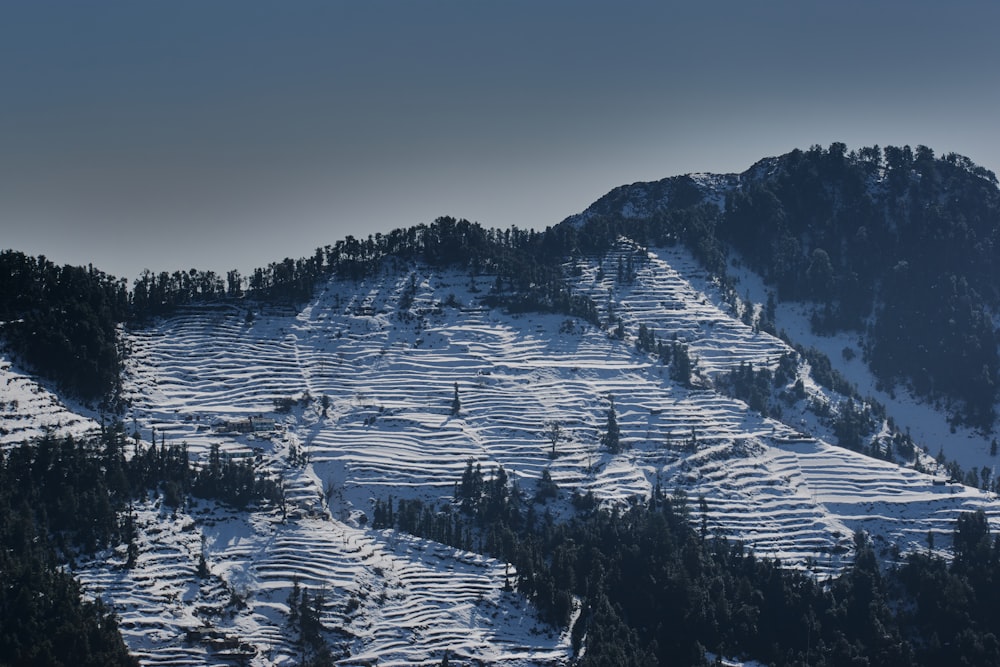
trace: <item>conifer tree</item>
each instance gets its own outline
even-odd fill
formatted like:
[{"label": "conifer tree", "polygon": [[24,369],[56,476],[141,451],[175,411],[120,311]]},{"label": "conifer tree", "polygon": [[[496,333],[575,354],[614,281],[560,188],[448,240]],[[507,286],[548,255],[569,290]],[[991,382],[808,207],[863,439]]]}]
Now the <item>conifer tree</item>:
[{"label": "conifer tree", "polygon": [[673,357],[670,372],[671,379],[685,386],[689,386],[691,381],[691,374],[693,365],[689,356],[687,346],[683,344],[675,342],[673,345],[672,356]]},{"label": "conifer tree", "polygon": [[610,399],[610,403],[604,435],[602,439],[602,444],[608,448],[611,453],[616,454],[621,451],[620,436],[620,430],[618,424],[613,395]]}]

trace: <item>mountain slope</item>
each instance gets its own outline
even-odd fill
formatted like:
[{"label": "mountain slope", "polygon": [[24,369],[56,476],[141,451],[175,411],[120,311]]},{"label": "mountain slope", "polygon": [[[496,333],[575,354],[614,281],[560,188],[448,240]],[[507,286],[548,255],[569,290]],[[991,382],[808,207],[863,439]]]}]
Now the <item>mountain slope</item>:
[{"label": "mountain slope", "polygon": [[[957,516],[977,509],[995,526],[1000,518],[994,488],[986,437],[961,425],[987,418],[994,397],[971,404],[943,383],[928,391],[922,376],[885,366],[886,322],[905,325],[907,263],[929,257],[905,254],[945,232],[962,228],[955,216],[969,214],[965,240],[981,245],[995,233],[995,177],[956,157],[869,150],[847,156],[837,145],[762,161],[741,175],[696,175],[616,188],[591,208],[542,234],[513,230],[505,235],[450,218],[362,243],[353,239],[254,274],[249,298],[236,280],[228,293],[143,278],[144,305],[118,343],[128,354],[119,397],[136,449],[183,443],[201,465],[213,449],[254,462],[258,472],[280,480],[285,502],[243,513],[200,500],[168,508],[163,495],[149,494],[129,508],[139,529],[136,554],[123,546],[74,566],[89,592],[115,603],[130,648],[148,664],[292,664],[312,650],[296,622],[302,590],[312,600],[333,654],[351,663],[436,664],[444,658],[511,665],[568,664],[575,637],[537,622],[529,605],[507,585],[519,575],[511,565],[483,555],[487,537],[463,531],[449,505],[470,465],[513,481],[512,493],[544,520],[570,517],[581,495],[613,508],[647,500],[656,488],[670,492],[692,522],[820,579],[835,575],[853,560],[856,530],[869,533],[884,562],[897,562],[901,554],[948,549]],[[984,249],[970,251],[970,270],[931,271],[919,313],[931,322],[950,312],[956,317],[939,343],[959,370],[990,349],[981,323],[995,316],[995,295],[980,287]],[[5,447],[49,433],[79,435],[99,429],[97,422],[40,387],[7,355],[0,364],[0,443]],[[456,525],[461,550],[374,526],[385,507],[404,507]],[[860,225],[894,266],[873,266],[869,252],[848,239],[834,251],[837,234]],[[854,384],[888,405],[888,412],[847,391],[821,356],[786,341],[820,347]],[[946,481],[949,471],[929,457],[939,449],[966,466],[970,487]],[[981,210],[946,198],[962,188],[986,191]],[[945,403],[941,412],[920,408],[913,395]],[[927,196],[941,200],[932,214],[919,211]],[[300,305],[273,305],[280,296],[305,297]],[[555,499],[533,501],[536,493],[552,489]],[[852,293],[862,275],[871,289]],[[986,358],[983,378],[997,375]]]},{"label": "mountain slope", "polygon": [[[982,508],[996,522],[999,508],[988,494],[828,444],[831,429],[807,409],[809,401],[839,402],[811,381],[805,364],[796,370],[810,397],[786,406],[785,421],[797,420],[795,430],[711,389],[714,380],[744,363],[774,369],[788,345],[741,322],[691,258],[676,247],[645,252],[626,242],[604,258],[579,258],[572,289],[610,303],[626,335],[558,315],[510,315],[480,306],[478,299],[492,278],[414,265],[357,281],[329,280],[303,309],[283,309],[254,304],[195,307],[129,332],[125,397],[133,405],[129,416],[145,441],[186,442],[194,457],[205,457],[214,442],[230,453],[258,457],[260,467],[282,478],[289,503],[286,518],[276,509],[247,515],[200,503],[172,512],[155,497],[136,509],[142,534],[136,568],[123,572],[124,552],[93,561],[78,571],[88,590],[116,602],[127,641],[147,664],[223,661],[243,651],[257,664],[283,664],[298,654],[286,628],[289,596],[295,581],[327,596],[322,618],[342,653],[395,665],[440,660],[444,651],[497,664],[565,664],[570,654],[569,638],[541,628],[515,594],[503,593],[506,564],[370,526],[374,500],[420,498],[428,503],[451,494],[469,458],[489,471],[501,466],[529,497],[546,469],[562,494],[547,507],[556,514],[569,512],[568,495],[575,489],[612,504],[647,495],[656,484],[705,500],[707,526],[744,541],[757,552],[825,576],[851,560],[851,533],[867,529],[888,558],[894,543],[904,550],[924,548],[929,530],[944,548],[958,512]],[[692,387],[671,381],[669,368],[632,344],[640,323],[667,339],[676,333],[696,361]],[[625,449],[614,455],[600,444],[612,396]],[[249,416],[276,420],[275,429],[257,435],[232,433],[232,424]],[[618,257],[634,257],[635,279],[617,282]],[[555,459],[547,428],[560,423]],[[205,556],[208,576],[196,576],[199,553]],[[462,408],[451,414],[456,383]]]},{"label": "mountain slope", "polygon": [[809,304],[811,329],[822,335],[849,331],[862,339],[860,352],[882,387],[911,392],[926,402],[940,404],[954,426],[968,426],[985,433],[994,430],[1000,378],[1000,342],[995,324],[1000,318],[996,249],[1000,236],[1000,191],[995,174],[954,153],[937,158],[929,147],[870,147],[848,152],[844,144],[834,143],[827,150],[817,146],[760,161],[741,174],[684,176],[620,187],[563,223],[579,229],[584,238],[612,229],[647,244],[681,240],[718,276],[727,272],[727,261],[736,258],[765,279],[773,299]]}]

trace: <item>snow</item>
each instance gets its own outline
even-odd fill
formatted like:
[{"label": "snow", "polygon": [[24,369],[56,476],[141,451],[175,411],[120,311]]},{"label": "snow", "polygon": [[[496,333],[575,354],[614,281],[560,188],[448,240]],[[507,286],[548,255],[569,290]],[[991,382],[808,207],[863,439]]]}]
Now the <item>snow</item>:
[{"label": "snow", "polygon": [[0,447],[7,446],[40,438],[47,434],[57,437],[73,436],[78,437],[99,430],[100,426],[91,416],[84,415],[85,410],[78,406],[70,407],[53,392],[45,387],[27,372],[15,365],[8,354],[0,351]]},{"label": "snow", "polygon": [[[885,556],[925,547],[929,530],[945,549],[957,513],[982,508],[998,526],[1000,507],[988,494],[834,446],[828,430],[799,403],[785,411],[789,425],[762,417],[711,388],[714,379],[745,362],[772,368],[788,345],[739,322],[709,278],[682,249],[648,250],[631,285],[614,284],[615,253],[607,256],[601,281],[596,258],[584,260],[573,287],[604,305],[610,292],[627,331],[623,342],[591,324],[557,315],[512,315],[479,307],[467,274],[415,266],[354,282],[330,280],[302,310],[246,304],[191,308],[126,334],[130,350],[124,389],[142,438],[187,443],[193,457],[205,456],[214,443],[227,452],[259,455],[260,467],[283,479],[290,507],[286,518],[276,510],[238,513],[203,502],[173,511],[153,496],[137,506],[140,554],[135,568],[123,569],[124,551],[102,555],[76,570],[87,591],[115,603],[126,640],[145,665],[189,664],[216,661],[213,644],[231,637],[253,651],[252,665],[287,665],[296,658],[284,624],[294,580],[328,597],[322,618],[336,648],[381,665],[437,664],[446,649],[455,658],[501,665],[569,664],[569,634],[540,626],[523,598],[503,590],[507,563],[369,525],[375,499],[448,497],[470,458],[490,474],[501,465],[529,498],[545,469],[561,490],[547,508],[557,517],[567,515],[571,491],[592,491],[602,503],[622,503],[661,487],[685,490],[693,522],[701,519],[698,499],[705,498],[708,527],[742,541],[757,553],[826,578],[850,562],[853,531],[867,530]],[[94,425],[34,389],[30,379],[3,364],[9,391],[0,400],[19,397],[17,410],[2,412],[4,428],[30,438],[52,423]],[[634,337],[641,322],[667,341],[675,332],[697,360],[698,388],[675,385],[663,364],[634,350]],[[254,415],[276,418],[274,432],[244,435],[222,432],[215,423]],[[625,450],[614,456],[599,445],[612,397]],[[780,325],[807,345],[816,344],[791,311],[780,311]],[[412,280],[418,290],[407,312],[399,310],[399,297]],[[744,272],[738,289],[763,298],[763,288]],[[562,432],[552,459],[548,427],[555,422]],[[198,554],[204,553],[210,576],[197,579]],[[811,399],[836,401],[810,382]],[[450,414],[456,383],[462,410]],[[292,462],[293,451],[307,455],[305,464]],[[616,253],[641,252],[624,242]],[[461,308],[444,305],[453,294]]]}]

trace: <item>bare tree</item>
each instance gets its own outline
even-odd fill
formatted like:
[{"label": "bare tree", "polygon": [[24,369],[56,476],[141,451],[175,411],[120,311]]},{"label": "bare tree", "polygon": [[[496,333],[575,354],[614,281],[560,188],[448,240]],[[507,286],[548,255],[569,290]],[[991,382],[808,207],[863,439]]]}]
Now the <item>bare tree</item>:
[{"label": "bare tree", "polygon": [[545,432],[551,444],[551,451],[550,455],[553,459],[556,455],[556,446],[562,435],[562,430],[560,424],[554,421],[547,424]]}]

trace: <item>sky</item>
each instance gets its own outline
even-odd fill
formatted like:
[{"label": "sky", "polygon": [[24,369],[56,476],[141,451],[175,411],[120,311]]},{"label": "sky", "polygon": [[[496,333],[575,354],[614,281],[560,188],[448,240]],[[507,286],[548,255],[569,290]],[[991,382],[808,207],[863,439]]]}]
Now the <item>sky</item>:
[{"label": "sky", "polygon": [[1000,173],[999,2],[728,0],[677,2],[373,1],[174,0],[170,2],[8,0],[0,5],[0,245],[63,263],[93,266],[131,282],[143,270],[251,270],[288,257],[299,258],[349,235],[361,237],[450,215],[494,227],[546,228],[579,211],[617,185],[689,172],[741,172],[761,158],[839,141],[851,147],[925,144],[941,155],[954,151]]}]

